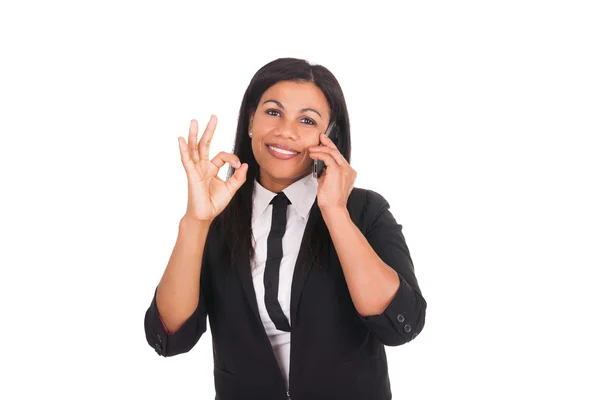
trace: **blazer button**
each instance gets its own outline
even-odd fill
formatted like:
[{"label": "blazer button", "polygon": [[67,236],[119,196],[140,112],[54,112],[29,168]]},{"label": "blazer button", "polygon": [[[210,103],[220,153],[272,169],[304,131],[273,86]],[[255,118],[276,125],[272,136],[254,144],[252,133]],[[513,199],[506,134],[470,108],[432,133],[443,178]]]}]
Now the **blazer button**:
[{"label": "blazer button", "polygon": [[410,324],[406,324],[404,327],[404,331],[408,333],[411,332],[412,329]]},{"label": "blazer button", "polygon": [[417,334],[415,333],[412,334],[412,339],[410,340],[414,340],[416,338]]},{"label": "blazer button", "polygon": [[405,318],[403,314],[398,314],[397,319],[398,322],[401,323],[405,321]]},{"label": "blazer button", "polygon": [[160,334],[157,333],[157,339],[159,343],[162,343],[162,336],[161,338]]},{"label": "blazer button", "polygon": [[161,355],[162,351],[162,347],[159,343],[155,343],[155,350],[157,354]]}]

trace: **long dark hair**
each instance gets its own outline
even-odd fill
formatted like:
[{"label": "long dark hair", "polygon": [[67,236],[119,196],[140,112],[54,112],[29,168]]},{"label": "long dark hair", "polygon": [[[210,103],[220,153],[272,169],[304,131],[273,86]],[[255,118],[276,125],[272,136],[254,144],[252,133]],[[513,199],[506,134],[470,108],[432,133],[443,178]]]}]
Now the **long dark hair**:
[{"label": "long dark hair", "polygon": [[[237,257],[247,257],[251,260],[255,253],[252,237],[251,216],[254,181],[259,173],[259,166],[253,154],[248,129],[250,118],[256,110],[261,97],[268,88],[281,81],[312,82],[323,91],[330,108],[330,114],[337,124],[338,148],[346,160],[350,163],[351,146],[349,117],[343,92],[336,78],[328,69],[320,65],[311,65],[305,60],[293,58],[279,58],[265,65],[256,72],[244,94],[240,108],[235,140],[232,152],[239,157],[242,163],[248,163],[248,168],[246,181],[220,215],[226,233],[228,245],[231,252],[231,264],[235,265]],[[321,212],[317,209],[316,218],[309,218],[299,256],[299,265],[306,268],[306,261],[319,252],[321,247],[330,239],[329,232],[322,218]],[[230,165],[227,175],[228,180],[235,171]],[[318,206],[315,198],[313,209]]]}]

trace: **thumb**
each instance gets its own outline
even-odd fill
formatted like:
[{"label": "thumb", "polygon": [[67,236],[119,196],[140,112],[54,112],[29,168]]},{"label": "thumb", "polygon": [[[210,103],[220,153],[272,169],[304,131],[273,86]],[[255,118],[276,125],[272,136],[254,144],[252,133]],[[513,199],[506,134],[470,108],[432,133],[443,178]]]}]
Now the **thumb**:
[{"label": "thumb", "polygon": [[226,183],[228,186],[231,192],[235,193],[245,182],[248,169],[248,164],[244,163],[230,178]]}]

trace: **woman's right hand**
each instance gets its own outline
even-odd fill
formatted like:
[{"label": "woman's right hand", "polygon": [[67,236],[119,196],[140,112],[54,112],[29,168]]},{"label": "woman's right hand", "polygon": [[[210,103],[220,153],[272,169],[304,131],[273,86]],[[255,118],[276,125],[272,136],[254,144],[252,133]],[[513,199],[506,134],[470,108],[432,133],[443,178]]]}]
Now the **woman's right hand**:
[{"label": "woman's right hand", "polygon": [[[225,152],[218,153],[213,159],[209,160],[210,145],[218,119],[212,115],[200,140],[196,145],[198,133],[198,124],[195,119],[191,121],[189,132],[188,144],[183,137],[178,137],[181,158],[188,180],[188,202],[185,218],[205,222],[210,222],[225,209],[237,191],[246,180],[246,175],[248,168],[247,163],[242,164],[236,155]],[[229,180],[225,181],[218,176],[219,169],[226,163],[231,164],[236,170]]]}]

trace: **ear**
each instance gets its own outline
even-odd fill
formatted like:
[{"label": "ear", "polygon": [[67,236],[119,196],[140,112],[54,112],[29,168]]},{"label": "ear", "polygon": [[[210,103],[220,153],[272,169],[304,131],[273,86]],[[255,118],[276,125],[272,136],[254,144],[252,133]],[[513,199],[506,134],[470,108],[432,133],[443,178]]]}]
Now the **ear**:
[{"label": "ear", "polygon": [[253,120],[254,116],[254,112],[252,112],[250,116],[248,128],[248,132],[252,132]]}]

